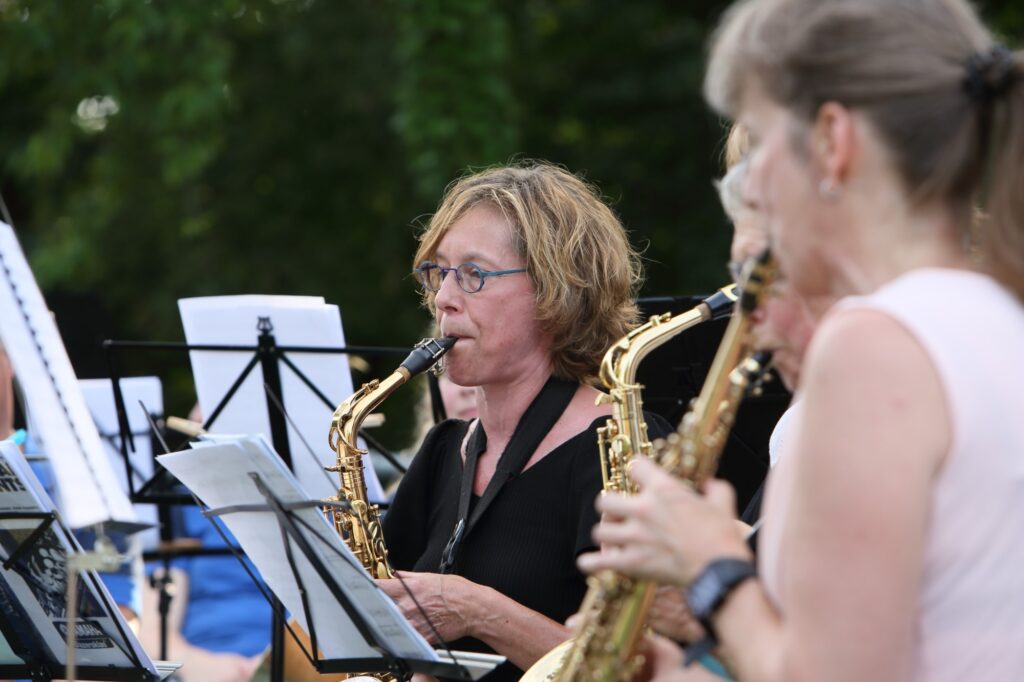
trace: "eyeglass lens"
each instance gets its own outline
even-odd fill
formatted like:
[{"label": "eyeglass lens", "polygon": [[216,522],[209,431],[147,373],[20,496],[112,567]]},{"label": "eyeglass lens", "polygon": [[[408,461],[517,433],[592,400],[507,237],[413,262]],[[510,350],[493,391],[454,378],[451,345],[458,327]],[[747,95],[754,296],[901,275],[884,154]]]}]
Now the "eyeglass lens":
[{"label": "eyeglass lens", "polygon": [[481,271],[477,266],[471,263],[465,263],[453,268],[444,268],[433,263],[423,264],[419,270],[420,282],[428,289],[436,293],[440,289],[445,275],[450,271],[454,272],[459,286],[468,293],[474,293],[482,289],[483,279]]}]

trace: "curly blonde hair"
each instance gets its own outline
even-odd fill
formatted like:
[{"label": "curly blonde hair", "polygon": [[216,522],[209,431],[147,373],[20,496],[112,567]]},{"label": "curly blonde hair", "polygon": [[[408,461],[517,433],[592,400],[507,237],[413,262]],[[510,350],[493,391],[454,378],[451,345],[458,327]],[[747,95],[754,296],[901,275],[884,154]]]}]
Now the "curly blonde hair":
[{"label": "curly blonde hair", "polygon": [[[512,228],[513,247],[525,263],[536,293],[536,314],[540,327],[552,340],[551,352],[554,376],[590,383],[596,382],[600,361],[608,348],[636,324],[640,315],[633,299],[643,276],[638,252],[633,249],[622,223],[592,186],[560,167],[541,161],[523,161],[516,164],[491,168],[460,178],[448,186],[439,206],[421,234],[413,266],[434,259],[441,240],[454,223],[475,206],[484,205],[498,209]],[[434,293],[423,291],[424,305],[434,314]]]}]

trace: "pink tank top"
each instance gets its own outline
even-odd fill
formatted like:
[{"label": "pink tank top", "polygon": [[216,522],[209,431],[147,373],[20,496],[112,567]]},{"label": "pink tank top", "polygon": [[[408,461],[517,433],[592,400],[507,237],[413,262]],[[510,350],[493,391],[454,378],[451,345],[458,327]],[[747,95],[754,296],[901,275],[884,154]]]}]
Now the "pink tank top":
[{"label": "pink tank top", "polygon": [[[944,386],[951,419],[952,445],[933,489],[919,608],[914,679],[935,682],[970,680],[1024,680],[1024,305],[989,277],[974,272],[946,269],[923,269],[907,273],[868,296],[840,300],[829,314],[855,309],[873,309],[889,315],[911,331],[931,359]],[[796,476],[797,459],[784,454],[772,473],[766,494],[765,521],[759,543],[759,564],[768,594],[784,614],[786,597],[778,591],[785,558],[781,529]],[[800,430],[801,411],[798,403],[787,428]]]}]

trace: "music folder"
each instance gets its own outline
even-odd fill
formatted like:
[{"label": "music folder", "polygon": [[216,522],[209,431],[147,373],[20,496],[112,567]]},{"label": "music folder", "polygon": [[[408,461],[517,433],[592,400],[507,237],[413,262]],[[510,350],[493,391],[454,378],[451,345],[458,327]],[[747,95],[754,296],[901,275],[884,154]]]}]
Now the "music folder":
[{"label": "music folder", "polygon": [[18,677],[39,680],[62,678],[68,665],[69,638],[74,642],[74,663],[82,679],[156,682],[162,674],[144,651],[124,620],[117,606],[94,571],[81,571],[74,594],[77,608],[69,610],[68,565],[82,549],[65,525],[17,446],[9,441],[0,442],[0,678]]}]

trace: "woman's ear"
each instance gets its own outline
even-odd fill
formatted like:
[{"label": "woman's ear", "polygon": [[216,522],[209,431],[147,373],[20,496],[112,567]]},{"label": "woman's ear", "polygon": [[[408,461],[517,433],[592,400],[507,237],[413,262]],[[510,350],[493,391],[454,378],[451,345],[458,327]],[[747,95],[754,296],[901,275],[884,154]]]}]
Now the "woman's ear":
[{"label": "woman's ear", "polygon": [[857,133],[853,112],[837,102],[826,102],[819,108],[811,135],[811,157],[820,174],[820,180],[823,191],[840,192],[845,183],[857,152]]}]

